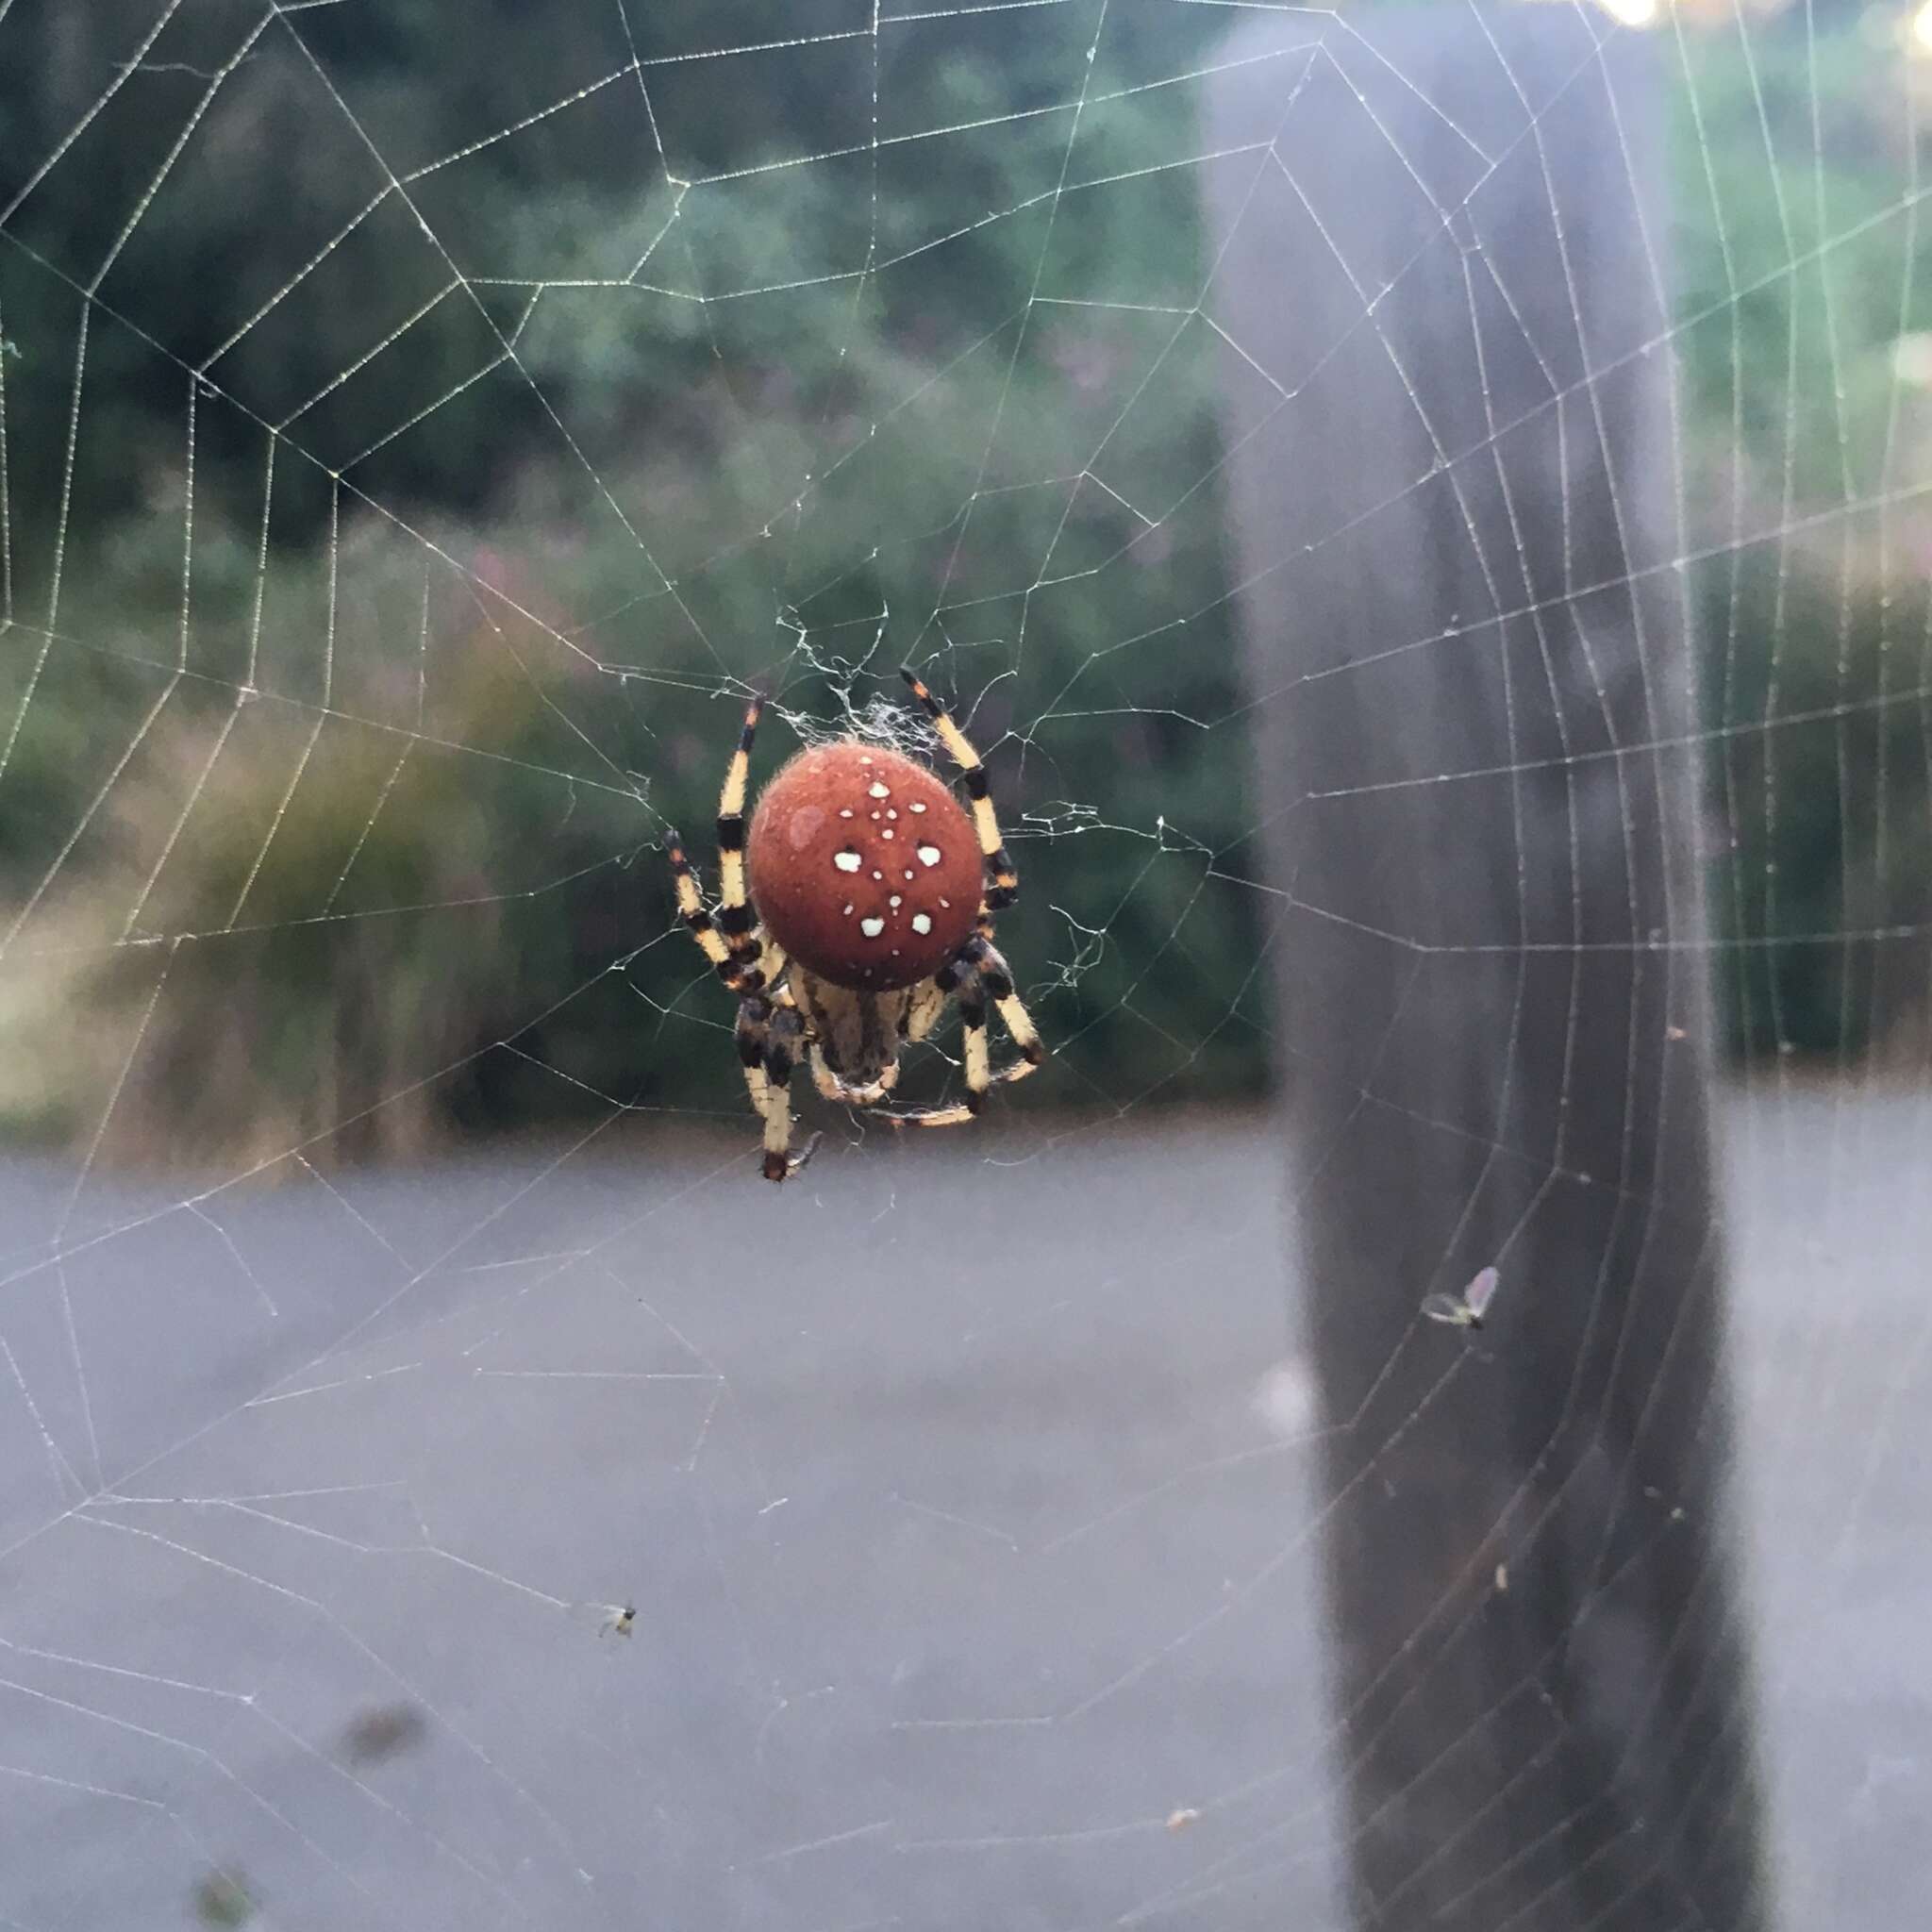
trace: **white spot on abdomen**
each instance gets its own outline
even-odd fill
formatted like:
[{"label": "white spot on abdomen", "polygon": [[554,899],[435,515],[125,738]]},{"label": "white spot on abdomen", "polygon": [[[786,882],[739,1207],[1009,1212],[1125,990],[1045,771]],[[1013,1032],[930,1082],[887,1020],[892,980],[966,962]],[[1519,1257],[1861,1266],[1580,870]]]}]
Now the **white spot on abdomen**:
[{"label": "white spot on abdomen", "polygon": [[884,799],[890,795],[890,788],[881,781],[874,781],[869,789],[869,795],[876,799]]},{"label": "white spot on abdomen", "polygon": [[804,852],[817,836],[825,814],[822,808],[808,805],[800,807],[790,814],[785,829],[786,839],[792,852]]},{"label": "white spot on abdomen", "polygon": [[841,872],[855,874],[859,871],[862,863],[861,856],[856,851],[848,849],[835,853],[833,862]]},{"label": "white spot on abdomen", "polygon": [[895,894],[891,896],[889,904],[892,909],[896,909],[904,903],[901,895]]},{"label": "white spot on abdomen", "polygon": [[913,931],[922,936],[928,935],[932,928],[932,920],[928,914],[922,912],[914,915],[910,923]]},{"label": "white spot on abdomen", "polygon": [[915,813],[924,813],[927,808],[924,802],[912,802],[908,808]]},{"label": "white spot on abdomen", "polygon": [[917,857],[922,864],[929,868],[940,864],[942,857],[941,850],[935,846],[927,844],[917,848]]},{"label": "white spot on abdomen", "polygon": [[860,920],[860,929],[867,938],[877,938],[883,931],[885,923],[882,917],[871,916]]}]

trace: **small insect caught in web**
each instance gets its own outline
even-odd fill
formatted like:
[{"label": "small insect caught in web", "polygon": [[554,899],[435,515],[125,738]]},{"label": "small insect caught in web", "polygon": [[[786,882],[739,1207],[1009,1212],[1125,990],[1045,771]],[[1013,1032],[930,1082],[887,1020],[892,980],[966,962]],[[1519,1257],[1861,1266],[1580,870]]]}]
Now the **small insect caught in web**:
[{"label": "small insect caught in web", "polygon": [[1458,1327],[1480,1329],[1484,1324],[1485,1315],[1500,1282],[1499,1270],[1490,1265],[1479,1272],[1457,1297],[1443,1293],[1431,1293],[1422,1304],[1421,1312],[1429,1319]]},{"label": "small insect caught in web", "polygon": [[608,1606],[599,1632],[600,1636],[613,1636],[627,1639],[634,1634],[637,1611],[633,1603],[621,1606]]}]

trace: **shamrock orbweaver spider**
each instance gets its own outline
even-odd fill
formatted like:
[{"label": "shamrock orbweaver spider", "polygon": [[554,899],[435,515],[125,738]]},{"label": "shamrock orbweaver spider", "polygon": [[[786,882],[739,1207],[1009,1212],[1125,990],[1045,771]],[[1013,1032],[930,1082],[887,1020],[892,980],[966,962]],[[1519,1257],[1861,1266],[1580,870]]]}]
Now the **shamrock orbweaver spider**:
[{"label": "shamrock orbweaver spider", "polygon": [[[956,995],[964,1031],[966,1098],[956,1105],[878,1114],[897,1126],[946,1127],[973,1120],[991,1087],[1025,1077],[1046,1054],[993,940],[994,916],[1016,897],[1017,874],[1002,842],[985,768],[965,735],[909,668],[903,675],[965,780],[971,818],[934,772],[898,752],[850,738],[798,752],[762,791],[747,843],[744,813],[750,756],[763,699],[752,699],[721,792],[717,824],[722,900],[709,912],[677,832],[665,835],[681,917],[739,1002],[736,1041],[752,1103],[763,1121],[763,1175],[779,1183],[806,1166],[819,1137],[794,1155],[789,1081],[798,1059],[806,1058],[822,1096],[851,1107],[877,1110],[897,1083],[901,1047],[927,1036]],[[996,1008],[1021,1057],[995,1072],[988,1044],[988,1002]]]}]

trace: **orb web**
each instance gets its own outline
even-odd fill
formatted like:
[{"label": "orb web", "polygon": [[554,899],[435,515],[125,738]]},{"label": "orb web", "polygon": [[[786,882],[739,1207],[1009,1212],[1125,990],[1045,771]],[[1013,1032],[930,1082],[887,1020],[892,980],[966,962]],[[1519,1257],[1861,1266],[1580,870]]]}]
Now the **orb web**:
[{"label": "orb web", "polygon": [[[556,0],[539,35],[512,9],[0,1],[0,1100],[14,1141],[0,1166],[0,1780],[26,1852],[0,1869],[0,1923],[495,1924],[936,1925],[1234,1925],[1343,1924],[1345,1717],[1323,1700],[1321,1450],[1349,1435],[1367,1474],[1413,1420],[1323,1413],[1304,1349],[1271,1087],[1270,971],[1294,890],[1260,875],[1251,714],[1294,697],[1245,680],[1224,532],[1229,332],[1199,209],[1210,175],[1272,164],[1208,142],[1200,108],[1241,21],[1273,12],[1283,102],[1347,79],[1348,14],[1121,0],[642,9],[631,0]],[[1697,608],[1716,974],[1751,1581],[1781,1871],[1793,1914],[1857,1927],[1866,1874],[1908,1877],[1929,1775],[1918,1708],[1925,1297],[1932,632],[1924,588],[1928,409],[1920,64],[1906,14],[1689,6],[1646,16],[1672,110],[1674,449],[1690,514],[1676,571]],[[895,674],[913,662],[987,758],[1024,893],[1000,937],[1056,1059],[974,1131],[904,1142],[841,1114],[807,1176],[766,1190],[717,984],[679,926],[657,846],[667,823],[706,825],[748,692],[770,695],[755,786],[793,745],[853,734],[941,765]],[[1460,1287],[1444,1254],[1402,1349],[1440,1348],[1444,1382],[1492,1370],[1422,1305]],[[908,1089],[958,1091],[958,1034],[908,1056]],[[1507,1356],[1508,1269],[1478,1345]],[[1235,406],[1256,427],[1295,400],[1256,388]]]}]

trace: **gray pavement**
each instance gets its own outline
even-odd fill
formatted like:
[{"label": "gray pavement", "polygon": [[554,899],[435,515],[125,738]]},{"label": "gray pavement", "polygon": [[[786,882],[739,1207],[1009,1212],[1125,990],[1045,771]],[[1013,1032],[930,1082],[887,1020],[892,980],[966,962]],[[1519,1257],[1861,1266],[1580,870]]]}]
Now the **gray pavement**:
[{"label": "gray pavement", "polygon": [[[1291,1345],[1278,1148],[1263,1117],[1071,1128],[1016,1114],[1008,1134],[839,1146],[783,1194],[756,1182],[744,1135],[615,1140],[326,1181],[304,1171],[189,1202],[186,1178],[141,1186],[15,1159],[0,1174],[0,1927],[111,1932],[192,1924],[210,1873],[243,1874],[262,1926],[816,1928],[1331,1927],[1339,1923],[1309,1495],[1308,1385]],[[1891,1932],[1932,1896],[1931,1619],[1932,1300],[1925,1292],[1932,1099],[1769,1092],[1727,1109],[1753,1565],[1790,1924]],[[599,1635],[631,1603],[633,1635]]]}]

